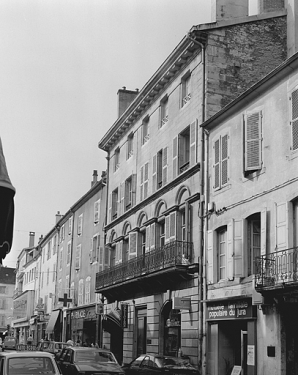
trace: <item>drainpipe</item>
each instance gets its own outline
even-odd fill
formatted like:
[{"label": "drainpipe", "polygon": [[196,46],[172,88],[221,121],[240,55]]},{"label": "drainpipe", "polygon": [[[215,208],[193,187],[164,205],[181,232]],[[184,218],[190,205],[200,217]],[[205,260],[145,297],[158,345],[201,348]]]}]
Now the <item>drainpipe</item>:
[{"label": "drainpipe", "polygon": [[[199,219],[199,242],[198,277],[198,298],[199,302],[198,309],[199,318],[198,337],[199,341],[198,356],[198,360],[201,374],[204,375],[206,371],[206,366],[205,362],[206,356],[206,343],[204,311],[203,301],[205,300],[204,295],[204,287],[205,283],[204,278],[204,266],[203,262],[204,258],[204,231],[203,233],[204,225],[204,172],[204,130],[201,126],[200,140],[201,144],[200,165],[200,192]],[[191,37],[189,32],[186,37],[192,41],[192,42],[200,46],[202,58],[202,91],[201,114],[201,124],[203,124],[205,120],[205,98],[206,100],[205,89],[206,68],[205,59],[205,47],[202,43]]]}]

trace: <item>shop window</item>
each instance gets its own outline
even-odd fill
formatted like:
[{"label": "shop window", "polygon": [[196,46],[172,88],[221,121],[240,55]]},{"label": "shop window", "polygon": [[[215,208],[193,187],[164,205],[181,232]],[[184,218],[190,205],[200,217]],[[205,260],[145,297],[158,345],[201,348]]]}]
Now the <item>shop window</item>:
[{"label": "shop window", "polygon": [[164,350],[164,354],[166,355],[173,356],[177,357],[178,355],[179,350],[181,347],[181,317],[180,310],[174,309],[170,310],[170,311],[165,323],[165,329]]}]

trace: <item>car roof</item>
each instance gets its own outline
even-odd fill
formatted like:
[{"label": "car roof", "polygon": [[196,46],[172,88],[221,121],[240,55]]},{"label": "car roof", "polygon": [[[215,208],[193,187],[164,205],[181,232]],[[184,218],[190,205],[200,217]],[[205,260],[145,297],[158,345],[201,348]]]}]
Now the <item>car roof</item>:
[{"label": "car roof", "polygon": [[8,357],[6,358],[15,357],[46,357],[53,358],[52,354],[46,352],[34,351],[15,351],[13,352],[0,352],[0,357]]},{"label": "car roof", "polygon": [[[98,348],[94,347],[90,347],[74,346],[69,346],[66,348],[70,349],[69,348],[75,351],[99,351],[104,352],[111,353],[111,351],[106,349]],[[65,347],[64,349],[66,349]]]}]

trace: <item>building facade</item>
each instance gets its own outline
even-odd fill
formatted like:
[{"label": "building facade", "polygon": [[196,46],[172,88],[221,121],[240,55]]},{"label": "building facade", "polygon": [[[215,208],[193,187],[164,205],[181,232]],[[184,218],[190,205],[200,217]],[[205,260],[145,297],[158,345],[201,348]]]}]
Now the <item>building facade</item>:
[{"label": "building facade", "polygon": [[11,322],[13,318],[13,297],[15,289],[15,282],[16,276],[14,268],[2,267],[0,274],[0,331],[1,337],[3,334],[7,334],[7,331],[10,330]]}]

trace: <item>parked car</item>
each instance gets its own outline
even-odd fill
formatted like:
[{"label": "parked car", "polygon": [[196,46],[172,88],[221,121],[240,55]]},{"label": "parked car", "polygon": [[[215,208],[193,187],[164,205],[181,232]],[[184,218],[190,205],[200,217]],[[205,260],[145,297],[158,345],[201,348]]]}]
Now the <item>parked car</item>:
[{"label": "parked car", "polygon": [[138,357],[128,364],[124,364],[122,367],[126,375],[140,375],[144,374],[157,375],[161,374],[190,375],[199,375],[199,370],[189,363],[189,360],[178,357],[166,356],[150,354],[143,354]]},{"label": "parked car", "polygon": [[55,375],[62,375],[53,357],[50,353],[46,353],[30,351],[23,351],[21,352],[17,351],[13,352],[0,353],[0,375],[36,375],[40,374]]},{"label": "parked car", "polygon": [[68,345],[64,342],[50,341],[42,341],[37,344],[36,349],[38,351],[48,352],[54,354],[55,357],[57,357],[61,352],[63,348],[67,346]]},{"label": "parked car", "polygon": [[17,348],[17,339],[14,337],[10,336],[6,336],[2,344],[2,351],[4,351],[6,349],[12,349],[16,350]]},{"label": "parked car", "polygon": [[118,363],[113,353],[107,350],[103,349],[94,348],[86,347],[67,347],[62,349],[60,356],[56,360],[60,368],[63,375],[67,375],[69,374],[74,375],[79,374],[90,375],[95,373],[99,373],[124,375],[124,372],[121,367]]}]

